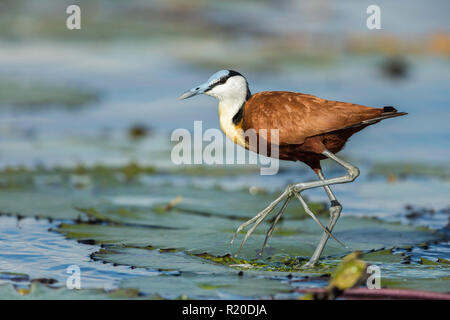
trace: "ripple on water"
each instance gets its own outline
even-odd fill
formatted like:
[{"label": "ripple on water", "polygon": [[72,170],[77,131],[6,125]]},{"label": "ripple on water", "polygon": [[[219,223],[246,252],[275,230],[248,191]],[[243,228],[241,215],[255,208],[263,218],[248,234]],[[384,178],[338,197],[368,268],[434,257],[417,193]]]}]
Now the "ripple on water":
[{"label": "ripple on water", "polygon": [[131,277],[157,274],[157,272],[143,269],[132,269],[126,266],[116,266],[90,260],[90,254],[98,250],[101,246],[81,244],[75,241],[65,239],[63,235],[53,232],[49,232],[48,229],[55,227],[57,223],[51,223],[46,220],[24,219],[18,220],[14,217],[0,217],[0,284],[7,283],[25,284],[35,278],[45,278],[57,280],[56,286],[64,285],[70,274],[66,272],[68,266],[73,265],[79,266],[81,271],[81,288],[103,288],[107,290],[117,288],[120,280]]}]

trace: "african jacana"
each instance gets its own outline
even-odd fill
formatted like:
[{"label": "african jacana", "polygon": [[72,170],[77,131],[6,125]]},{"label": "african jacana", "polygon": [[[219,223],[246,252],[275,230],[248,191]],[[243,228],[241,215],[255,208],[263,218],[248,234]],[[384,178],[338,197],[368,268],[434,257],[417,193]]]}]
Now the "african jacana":
[{"label": "african jacana", "polygon": [[[255,223],[247,232],[241,244],[239,251],[250,235],[269,213],[284,199],[284,202],[265,238],[263,250],[275,226],[292,198],[297,197],[306,211],[325,231],[314,253],[305,267],[314,266],[318,261],[326,243],[333,229],[342,211],[342,207],[331,190],[329,185],[352,182],[358,177],[360,169],[334,155],[341,150],[352,135],[368,126],[385,119],[404,115],[408,113],[399,112],[393,107],[374,108],[355,104],[322,99],[309,94],[281,91],[266,91],[251,95],[246,78],[238,72],[230,70],[221,70],[214,74],[204,83],[182,94],[178,99],[185,99],[202,93],[217,98],[219,103],[220,126],[227,137],[244,147],[248,147],[245,141],[244,131],[254,129],[258,135],[261,130],[279,129],[279,159],[303,162],[312,168],[320,180],[288,185],[283,193],[253,218],[239,226],[231,242],[233,242],[239,232],[248,225]],[[330,201],[330,220],[326,229],[311,211],[301,195],[302,191],[323,186]],[[347,170],[347,175],[326,180],[321,169],[320,161],[327,158],[332,159]]]}]

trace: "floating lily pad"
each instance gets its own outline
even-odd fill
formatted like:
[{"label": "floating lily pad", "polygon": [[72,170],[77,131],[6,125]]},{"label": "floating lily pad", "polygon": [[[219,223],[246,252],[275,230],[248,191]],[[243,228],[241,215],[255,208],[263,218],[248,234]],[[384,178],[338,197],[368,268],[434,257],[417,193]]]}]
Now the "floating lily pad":
[{"label": "floating lily pad", "polygon": [[[223,232],[223,227],[235,225],[236,221],[217,217],[200,217],[183,214],[170,213],[173,219],[192,219],[192,223],[186,222],[185,228],[169,228],[133,225],[75,224],[62,224],[58,231],[73,239],[92,239],[99,243],[126,247],[119,250],[120,254],[102,254],[98,257],[109,262],[124,264],[129,259],[129,265],[134,265],[133,260],[139,265],[155,269],[161,268],[172,269],[170,265],[161,265],[155,257],[163,257],[168,260],[171,255],[176,259],[183,258],[192,265],[192,255],[204,259],[206,263],[215,263],[219,265],[237,265],[250,264],[253,270],[265,271],[302,272],[300,264],[312,254],[321,234],[321,230],[313,221],[307,220],[299,221],[293,220],[288,223],[298,230],[297,234],[288,236],[273,234],[269,242],[268,253],[261,258],[257,254],[266,234],[262,232],[254,234],[237,258],[223,259],[228,255],[233,255],[238,247],[229,244],[232,233]],[[354,218],[342,218],[336,228],[334,234],[343,241],[353,250],[369,251],[373,249],[381,249],[394,243],[398,245],[412,245],[418,240],[430,241],[437,238],[432,232],[419,231],[409,226],[382,223],[378,221]],[[383,254],[368,254],[369,262],[392,261],[400,262],[402,258],[387,251]],[[324,254],[339,257],[349,251],[330,240]],[[159,251],[134,253],[138,257],[134,258],[127,247],[147,249],[172,249],[163,253]],[[201,220],[209,225],[204,226]],[[114,253],[118,249],[112,249]],[[328,261],[328,264],[336,262]]]},{"label": "floating lily pad", "polygon": [[[270,238],[264,256],[258,255],[276,210],[256,229],[239,254],[235,256],[245,231],[241,232],[233,246],[230,241],[237,227],[244,221],[252,217],[277,196],[274,192],[251,193],[247,190],[230,191],[219,188],[202,188],[148,183],[155,172],[152,168],[130,165],[116,168],[102,167],[88,168],[81,166],[71,169],[43,170],[8,170],[1,178],[2,191],[0,198],[3,212],[26,216],[35,216],[63,220],[56,231],[83,244],[104,246],[90,256],[93,261],[149,270],[151,276],[125,280],[119,286],[129,294],[175,298],[186,296],[196,298],[245,297],[254,298],[273,297],[279,293],[288,293],[291,288],[287,275],[292,274],[297,278],[333,272],[343,256],[357,249],[365,253],[361,259],[367,263],[379,265],[388,286],[401,287],[404,279],[415,279],[418,287],[420,278],[425,272],[428,279],[443,279],[448,265],[437,260],[427,265],[408,260],[408,250],[419,244],[443,239],[443,234],[416,227],[364,218],[342,216],[333,231],[334,235],[349,247],[344,248],[330,238],[318,267],[313,269],[301,269],[303,265],[312,254],[324,231],[304,213],[298,201],[293,200]],[[319,213],[319,218],[326,224],[328,217],[325,205],[311,202],[312,209]],[[146,183],[141,182],[145,175]]]},{"label": "floating lily pad", "polygon": [[141,268],[145,268],[162,271],[172,271],[208,273],[229,273],[231,272],[238,273],[233,270],[215,263],[212,263],[194,255],[190,255],[183,252],[166,252],[153,249],[126,247],[109,247],[100,250],[91,257],[95,260],[99,260],[120,265],[130,265],[131,261],[133,267]]}]

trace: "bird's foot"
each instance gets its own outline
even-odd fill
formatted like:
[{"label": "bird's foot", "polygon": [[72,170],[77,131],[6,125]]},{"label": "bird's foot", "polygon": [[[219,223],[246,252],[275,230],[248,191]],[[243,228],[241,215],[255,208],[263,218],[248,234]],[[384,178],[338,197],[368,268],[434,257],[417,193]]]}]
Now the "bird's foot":
[{"label": "bird's foot", "polygon": [[[233,243],[239,233],[246,227],[251,224],[254,224],[246,233],[236,254],[238,255],[247,240],[254,231],[261,223],[274,209],[283,199],[286,199],[283,205],[274,220],[266,235],[264,243],[259,255],[262,255],[268,239],[271,235],[277,222],[279,221],[290,199],[296,196],[301,202],[306,212],[313,218],[315,222],[319,224],[326,233],[343,246],[346,247],[344,244],[334,237],[330,230],[323,225],[315,216],[311,211],[306,203],[301,196],[301,189],[298,188],[299,184],[295,185],[288,185],[283,193],[268,206],[254,217],[243,223],[238,227],[231,241],[231,245]],[[308,263],[303,266],[306,268],[310,268],[315,266],[319,259],[312,257]],[[337,201],[331,207],[333,215],[335,210],[340,212],[342,208]]]},{"label": "bird's foot", "polygon": [[[290,184],[283,193],[268,206],[254,217],[243,223],[238,227],[231,241],[231,245],[233,243],[240,231],[241,231],[250,224],[254,224],[247,232],[243,239],[239,248],[236,255],[240,252],[248,238],[258,226],[273,210],[284,198],[288,197],[289,200],[293,195],[293,190]],[[282,210],[279,214],[277,217],[282,215]],[[285,204],[282,209],[284,212]],[[262,254],[264,247],[263,248],[260,254]],[[269,232],[267,236],[270,236]]]},{"label": "bird's foot", "polygon": [[310,259],[307,263],[301,266],[300,269],[310,269],[316,267],[317,265],[318,260],[314,260]]}]

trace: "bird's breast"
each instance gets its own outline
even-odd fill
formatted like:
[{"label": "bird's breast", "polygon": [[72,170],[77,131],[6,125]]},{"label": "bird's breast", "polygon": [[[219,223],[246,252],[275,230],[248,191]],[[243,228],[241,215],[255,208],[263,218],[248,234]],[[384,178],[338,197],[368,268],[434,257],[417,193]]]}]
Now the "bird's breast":
[{"label": "bird's breast", "polygon": [[219,105],[219,117],[220,127],[226,136],[236,144],[240,145],[246,149],[246,144],[244,136],[244,131],[242,127],[242,120],[237,124],[233,123],[233,118],[234,114],[227,108],[222,107],[224,106]]}]

